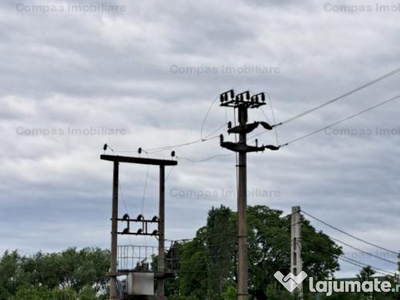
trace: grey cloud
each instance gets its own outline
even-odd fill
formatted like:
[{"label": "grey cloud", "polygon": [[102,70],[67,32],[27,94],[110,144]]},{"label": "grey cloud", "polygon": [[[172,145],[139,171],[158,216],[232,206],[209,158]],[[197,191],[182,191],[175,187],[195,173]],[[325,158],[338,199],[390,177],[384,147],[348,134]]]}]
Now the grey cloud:
[{"label": "grey cloud", "polygon": [[[45,14],[16,12],[14,5],[2,4],[0,34],[2,38],[1,55],[0,132],[2,139],[0,186],[2,250],[11,249],[58,251],[69,246],[109,246],[112,165],[99,159],[103,144],[108,143],[118,154],[136,155],[138,146],[147,149],[200,139],[200,128],[210,104],[220,93],[233,87],[237,90],[265,91],[271,94],[277,122],[285,120],[365,83],[397,67],[398,61],[393,51],[399,44],[397,29],[393,26],[398,14],[352,14],[328,13],[320,3],[242,1],[233,6],[230,2],[146,1],[129,3],[127,13]],[[280,192],[278,196],[249,196],[249,204],[265,204],[289,214],[291,205],[301,205],[305,211],[360,237],[396,250],[396,222],[399,211],[397,177],[399,134],[354,136],[323,131],[274,152],[267,152],[249,155],[249,188]],[[235,196],[220,194],[222,189],[235,191],[235,155],[223,156],[196,163],[189,160],[201,160],[228,152],[220,148],[218,138],[203,143],[176,149],[179,163],[167,179],[167,238],[174,239],[193,237],[197,228],[205,224],[207,210],[222,203],[236,209]],[[278,128],[279,143],[289,142],[398,94],[398,74],[359,93]],[[123,166],[121,177],[122,192],[121,211],[135,215],[141,211],[147,169],[142,166]],[[356,130],[399,127],[397,115],[398,102],[394,102],[335,126],[334,129]],[[158,170],[150,168],[143,213],[150,215],[157,213]],[[218,107],[218,99],[211,110],[204,128],[203,137],[231,119],[234,112]],[[83,134],[77,135],[64,134],[69,127],[80,129],[101,126],[127,129],[126,135]],[[222,74],[222,65],[237,69],[246,66],[279,67],[279,73],[262,74],[253,70],[245,74]],[[47,136],[16,134],[16,128],[63,129],[64,133]],[[217,191],[217,196],[193,198],[193,194],[171,195],[171,189],[196,192]],[[277,144],[274,132],[259,136],[259,143]],[[262,111],[251,111],[250,120],[265,120]],[[342,264],[342,274],[354,274],[357,270]],[[169,150],[150,155],[161,158],[171,158]],[[314,226],[333,235],[337,233],[313,221]],[[272,124],[272,112],[268,104],[264,109]],[[170,68],[175,65],[184,71],[174,73]],[[215,68],[216,72],[204,73],[205,68]],[[389,267],[376,261],[375,266]],[[225,134],[227,140],[235,139]]]}]

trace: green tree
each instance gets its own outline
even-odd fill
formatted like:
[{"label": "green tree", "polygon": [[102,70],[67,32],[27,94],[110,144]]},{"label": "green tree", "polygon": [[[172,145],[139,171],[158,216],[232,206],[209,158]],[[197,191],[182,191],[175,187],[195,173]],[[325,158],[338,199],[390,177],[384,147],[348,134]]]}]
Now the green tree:
[{"label": "green tree", "polygon": [[50,291],[56,300],[73,299],[67,295],[72,293],[77,294],[83,290],[87,291],[89,286],[98,295],[105,294],[107,290],[108,280],[106,273],[109,268],[109,260],[110,254],[108,250],[103,250],[99,248],[85,248],[78,251],[76,248],[70,248],[58,253],[44,253],[40,251],[28,257],[22,256],[16,251],[12,252],[6,251],[0,259],[0,300],[7,300],[12,296],[22,297],[22,293],[29,293],[31,290],[33,295],[44,293],[46,291]]},{"label": "green tree", "polygon": [[96,294],[96,290],[93,288],[94,287],[88,286],[83,287],[83,288],[79,294],[79,300],[97,300],[98,298]]},{"label": "green tree", "polygon": [[206,226],[207,244],[207,255],[210,259],[207,261],[208,281],[208,299],[222,300],[224,291],[226,291],[228,287],[232,287],[235,283],[235,277],[236,271],[235,267],[236,251],[236,221],[235,214],[227,207],[222,206],[218,209],[212,208],[209,212]]},{"label": "green tree", "polygon": [[77,294],[75,291],[70,288],[67,288],[63,289],[55,289],[52,291],[52,295],[54,300],[76,300],[78,299]]},{"label": "green tree", "polygon": [[[277,282],[273,275],[278,270],[285,274],[289,273],[290,269],[290,238],[291,220],[290,216],[284,216],[282,211],[271,209],[265,206],[248,207],[248,229],[249,257],[249,293],[256,299],[268,299],[265,289],[268,284]],[[339,269],[339,265],[337,257],[342,254],[341,247],[337,246],[329,237],[321,232],[317,232],[310,224],[308,220],[302,218],[302,248],[303,270],[307,273],[309,277],[313,277],[317,280],[326,279]],[[277,290],[283,290],[282,286],[278,285]],[[307,291],[307,286],[305,283],[304,288],[305,294]]]},{"label": "green tree", "polygon": [[19,287],[24,284],[26,280],[26,276],[21,266],[23,259],[17,251],[10,252],[6,250],[0,260],[0,300],[7,300],[10,296],[15,295]]},{"label": "green tree", "polygon": [[55,299],[53,294],[48,288],[29,285],[22,285],[18,290],[15,296],[8,298],[10,300],[57,300],[59,299]]},{"label": "green tree", "polygon": [[208,254],[207,249],[206,228],[203,227],[197,231],[196,236],[192,241],[183,244],[178,255],[180,260],[179,273],[178,279],[179,283],[180,296],[190,297],[196,299],[203,299],[207,291],[207,287],[208,279],[206,275],[207,271]]},{"label": "green tree", "polygon": [[[227,297],[227,292],[236,289],[236,283],[237,279],[236,268],[237,263],[235,259],[237,254],[236,239],[236,214],[228,208],[222,206],[210,210],[207,221],[207,225],[198,230],[195,238],[191,241],[183,244],[180,250],[179,257],[180,263],[178,275],[180,295],[200,299],[223,299]],[[249,271],[249,293],[251,298],[260,300],[271,299],[273,291],[282,299],[290,296],[282,286],[276,283],[274,276],[275,272],[279,270],[283,273],[288,273],[290,269],[290,216],[284,216],[282,211],[271,209],[265,206],[249,206],[248,211],[248,249]],[[304,269],[308,275],[320,280],[332,275],[339,267],[337,256],[342,254],[342,249],[321,232],[317,232],[307,220],[303,219],[302,234],[304,240],[303,247],[303,253]]]}]

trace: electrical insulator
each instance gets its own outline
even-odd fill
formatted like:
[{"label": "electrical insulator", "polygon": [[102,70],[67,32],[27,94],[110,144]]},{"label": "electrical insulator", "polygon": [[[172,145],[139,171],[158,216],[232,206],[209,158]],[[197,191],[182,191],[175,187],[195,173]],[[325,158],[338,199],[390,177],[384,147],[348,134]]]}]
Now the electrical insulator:
[{"label": "electrical insulator", "polygon": [[226,95],[225,94],[221,94],[220,97],[220,102],[222,103],[226,101]]},{"label": "electrical insulator", "polygon": [[264,148],[274,151],[279,150],[280,146],[268,145],[266,146],[264,146]]}]

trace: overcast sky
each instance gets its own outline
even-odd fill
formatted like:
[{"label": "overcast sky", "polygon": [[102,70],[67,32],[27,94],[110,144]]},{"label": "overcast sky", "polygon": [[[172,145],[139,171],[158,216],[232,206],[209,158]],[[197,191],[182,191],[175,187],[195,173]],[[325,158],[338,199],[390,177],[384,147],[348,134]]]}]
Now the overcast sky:
[{"label": "overcast sky", "polygon": [[[178,0],[106,1],[6,1],[0,3],[0,106],[1,161],[0,182],[0,251],[18,249],[26,255],[37,251],[60,251],[71,246],[81,247],[92,246],[109,247],[112,181],[112,163],[100,160],[103,144],[108,143],[118,155],[136,155],[139,147],[148,149],[194,141],[201,137],[200,129],[211,104],[220,93],[233,88],[237,91],[266,92],[270,94],[277,124],[366,83],[399,67],[400,25],[400,3],[395,1],[330,2],[316,1],[209,0],[199,1]],[[299,205],[305,211],[356,236],[394,251],[399,251],[400,214],[399,191],[400,139],[399,102],[394,101],[357,117],[289,145],[275,152],[253,153],[248,156],[249,205],[261,204],[290,213],[292,206]],[[236,211],[235,182],[235,156],[220,147],[218,139],[176,149],[178,164],[167,178],[166,234],[168,239],[192,238],[199,227],[205,224],[208,210],[213,206],[227,205]],[[398,74],[370,87],[278,128],[277,134],[269,132],[259,137],[259,144],[284,144],[400,94]],[[150,217],[157,214],[158,168],[123,164],[121,168],[121,216],[126,211],[134,217],[141,212]],[[215,131],[227,121],[233,121],[233,110],[219,107],[217,100],[210,111],[203,130],[203,137]],[[355,240],[312,220],[315,227],[345,242],[395,262],[396,256]],[[393,272],[396,266],[344,247],[347,257]],[[263,108],[250,111],[250,120],[274,122],[270,103]],[[123,238],[121,243],[154,245],[156,241],[150,238]],[[342,262],[340,276],[354,275],[360,269]],[[152,158],[170,159],[169,150],[150,154]],[[216,155],[225,155],[197,163],[189,160],[203,160]],[[224,127],[211,136],[227,131]],[[225,135],[225,140],[233,140],[232,136]]]}]

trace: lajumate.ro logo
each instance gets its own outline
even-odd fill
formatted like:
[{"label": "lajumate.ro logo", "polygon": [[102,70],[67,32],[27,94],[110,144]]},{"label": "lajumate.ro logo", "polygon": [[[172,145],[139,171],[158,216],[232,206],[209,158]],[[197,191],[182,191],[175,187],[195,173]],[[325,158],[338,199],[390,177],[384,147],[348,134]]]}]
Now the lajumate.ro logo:
[{"label": "lajumate.ro logo", "polygon": [[[384,281],[374,278],[373,280],[367,281],[336,280],[317,281],[314,285],[314,280],[311,276],[309,279],[309,291],[312,292],[326,293],[326,296],[331,296],[333,292],[338,293],[370,293],[375,292],[379,293],[400,292],[400,284],[398,284],[394,287],[392,287],[392,283],[388,281]],[[285,276],[278,270],[274,275],[274,276],[289,292],[293,292],[306,279],[308,275],[303,271],[298,275],[296,276],[291,273]]]}]

